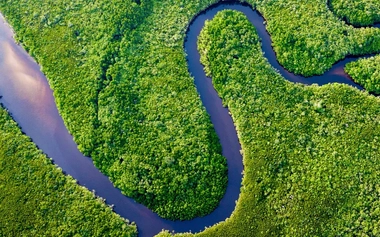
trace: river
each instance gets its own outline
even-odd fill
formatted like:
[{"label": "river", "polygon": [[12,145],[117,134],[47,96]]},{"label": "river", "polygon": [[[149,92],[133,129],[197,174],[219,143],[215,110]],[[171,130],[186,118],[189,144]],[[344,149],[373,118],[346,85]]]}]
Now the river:
[{"label": "river", "polygon": [[355,84],[344,71],[344,64],[357,59],[359,57],[349,57],[339,62],[323,75],[306,78],[286,71],[277,61],[275,53],[271,46],[271,39],[263,24],[264,20],[261,15],[246,5],[239,4],[219,3],[202,12],[193,19],[187,31],[184,45],[187,57],[189,72],[193,76],[197,90],[213,124],[222,146],[222,151],[227,160],[228,166],[228,183],[227,190],[217,209],[207,216],[187,221],[171,221],[163,219],[144,206],[121,194],[120,190],[114,187],[107,177],[100,172],[93,164],[91,159],[80,153],[57,110],[52,91],[38,64],[27,53],[24,49],[15,42],[11,28],[6,23],[1,15],[0,20],[0,95],[3,96],[0,102],[5,106],[22,129],[42,151],[52,158],[54,163],[62,169],[64,173],[68,174],[75,178],[79,184],[91,190],[95,190],[96,194],[105,199],[107,203],[114,206],[114,211],[123,217],[136,223],[138,227],[139,236],[152,236],[164,229],[177,232],[198,232],[228,218],[235,208],[236,202],[239,197],[243,170],[242,158],[240,154],[241,149],[233,122],[227,108],[223,107],[222,102],[214,88],[210,78],[206,77],[199,59],[200,58],[197,48],[197,38],[206,20],[212,19],[217,12],[226,9],[242,11],[256,28],[262,40],[262,48],[269,62],[289,81],[307,84],[316,83],[320,85],[333,82],[344,83],[362,89],[359,85]]}]

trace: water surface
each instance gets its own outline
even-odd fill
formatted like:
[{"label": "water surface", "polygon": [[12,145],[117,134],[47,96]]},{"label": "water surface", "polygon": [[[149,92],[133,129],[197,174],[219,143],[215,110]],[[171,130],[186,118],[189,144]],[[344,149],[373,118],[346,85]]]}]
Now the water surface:
[{"label": "water surface", "polygon": [[74,177],[80,184],[91,190],[95,190],[97,195],[106,199],[107,204],[113,204],[115,212],[137,224],[140,236],[152,236],[164,229],[177,232],[198,232],[228,218],[234,210],[240,191],[243,167],[240,151],[241,149],[233,122],[227,108],[223,107],[222,102],[212,84],[211,79],[206,76],[200,63],[200,58],[197,48],[197,38],[206,20],[212,19],[217,12],[226,9],[242,11],[256,28],[262,40],[262,48],[270,64],[275,68],[289,81],[307,84],[316,83],[320,85],[333,82],[344,83],[362,89],[359,85],[355,84],[344,71],[344,64],[357,59],[357,57],[348,57],[336,64],[322,76],[316,76],[307,78],[287,72],[277,61],[275,53],[271,46],[271,39],[263,24],[264,18],[245,4],[220,3],[212,6],[195,17],[188,28],[184,45],[187,56],[189,72],[194,77],[194,81],[203,104],[209,114],[222,146],[222,151],[227,160],[228,166],[228,182],[227,191],[216,210],[207,216],[187,221],[171,221],[163,219],[144,206],[121,194],[120,190],[114,187],[107,177],[101,173],[94,166],[90,158],[83,156],[79,151],[57,110],[52,91],[38,64],[14,41],[12,31],[1,16],[0,19],[0,94],[4,97],[0,100],[9,111],[25,133],[66,173]]}]

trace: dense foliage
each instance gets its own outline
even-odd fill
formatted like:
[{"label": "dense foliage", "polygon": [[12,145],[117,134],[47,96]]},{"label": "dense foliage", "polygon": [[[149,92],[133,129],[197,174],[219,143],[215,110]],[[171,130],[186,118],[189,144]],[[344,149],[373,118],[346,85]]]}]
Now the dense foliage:
[{"label": "dense foliage", "polygon": [[380,1],[376,0],[329,0],[329,4],[332,10],[339,17],[343,19],[349,23],[358,26],[367,26],[376,23],[380,23]]},{"label": "dense foliage", "polygon": [[316,74],[322,74],[336,62],[342,59],[349,54],[356,55],[360,55],[369,53],[380,52],[380,29],[368,28],[356,29],[342,21],[338,19],[334,13],[330,11],[326,4],[326,0],[263,0],[257,5],[257,9],[262,13],[266,20],[266,24],[271,37],[278,61],[287,69],[292,72],[308,76]]},{"label": "dense foliage", "polygon": [[[358,26],[368,26],[380,22],[380,1],[364,0],[347,1],[343,0],[333,0],[329,2],[332,11],[338,16],[349,24],[352,24]],[[380,56],[376,56],[368,59],[361,59],[355,62],[350,63],[346,65],[345,71],[352,77],[354,81],[361,85],[367,90],[376,94],[380,94]]]},{"label": "dense foliage", "polygon": [[73,178],[66,176],[40,151],[36,147],[27,136],[23,135],[17,125],[10,117],[2,107],[0,107],[0,211],[1,215],[0,222],[0,236],[87,236],[137,236],[136,226],[129,224],[123,219],[112,211],[102,200],[94,198],[94,194],[77,184]]},{"label": "dense foliage", "polygon": [[[52,87],[60,113],[82,152],[92,157],[96,166],[104,173],[127,195],[144,204],[164,217],[174,219],[187,219],[208,213],[215,208],[223,194],[226,186],[226,161],[220,154],[220,145],[207,115],[202,106],[186,67],[183,45],[185,29],[191,18],[217,0],[182,1],[172,0],[138,0],[91,1],[37,0],[33,1],[17,0],[2,0],[0,8],[17,33],[17,38],[42,65]],[[324,0],[265,0],[261,1],[249,0],[264,15],[279,61],[289,70],[307,75],[322,73],[338,60],[349,54],[361,54],[380,51],[380,30],[371,28],[355,29],[344,24],[328,9]]]},{"label": "dense foliage", "polygon": [[224,193],[227,183],[225,158],[221,156],[221,148],[208,116],[202,106],[192,80],[188,73],[183,48],[184,30],[193,15],[209,5],[210,1],[197,2],[189,1],[183,4],[173,3],[169,1],[136,1],[128,0],[106,1],[87,1],[41,0],[32,1],[16,0],[0,1],[0,8],[17,33],[17,38],[40,63],[52,86],[59,110],[81,151],[92,157],[96,166],[107,175],[123,193],[134,198],[164,217],[174,219],[187,219],[206,214],[212,211],[217,205]]},{"label": "dense foliage", "polygon": [[361,85],[367,90],[376,94],[380,94],[380,56],[376,56],[366,59],[361,59],[357,61],[350,63],[346,65],[345,70],[353,79],[356,82]]},{"label": "dense foliage", "polygon": [[[197,236],[378,236],[380,232],[380,154],[378,145],[380,136],[380,99],[346,85],[331,84],[320,87],[316,86],[306,86],[291,83],[282,78],[269,64],[262,53],[260,42],[254,28],[243,14],[233,11],[222,11],[211,21],[207,22],[199,38],[199,49],[206,72],[210,75],[219,94],[230,110],[236,125],[243,150],[244,168],[244,177],[241,195],[234,213],[226,221],[207,229]],[[159,236],[171,236],[167,231]],[[180,236],[193,236],[190,234],[181,234]]]}]

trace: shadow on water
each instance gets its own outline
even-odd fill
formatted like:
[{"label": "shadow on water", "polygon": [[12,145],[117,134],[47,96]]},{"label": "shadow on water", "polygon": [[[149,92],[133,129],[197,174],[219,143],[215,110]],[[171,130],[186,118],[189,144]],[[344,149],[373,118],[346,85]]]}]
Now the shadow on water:
[{"label": "shadow on water", "polygon": [[187,54],[188,68],[190,73],[193,77],[202,101],[210,117],[221,143],[223,155],[227,158],[228,168],[228,182],[227,191],[216,210],[206,216],[187,221],[171,221],[163,219],[142,205],[137,203],[132,199],[124,196],[93,164],[91,159],[82,155],[79,151],[71,136],[64,125],[63,121],[57,110],[52,92],[46,79],[33,59],[19,46],[15,43],[11,30],[1,17],[0,32],[0,93],[3,97],[1,101],[22,128],[23,132],[29,136],[43,152],[47,154],[65,173],[74,177],[80,184],[91,190],[96,190],[96,194],[105,199],[108,204],[113,204],[115,212],[137,224],[140,236],[152,236],[164,229],[177,232],[197,232],[224,220],[230,216],[234,209],[240,193],[243,167],[240,151],[241,149],[233,122],[227,108],[223,107],[222,102],[212,84],[211,79],[207,78],[200,63],[200,56],[197,49],[197,38],[206,20],[211,20],[220,10],[231,9],[243,12],[256,28],[262,40],[262,48],[269,62],[289,81],[307,84],[316,83],[320,85],[333,82],[345,83],[361,89],[361,87],[352,82],[343,69],[346,63],[357,59],[357,57],[349,57],[336,64],[324,75],[306,78],[286,71],[277,61],[275,53],[271,46],[271,39],[263,24],[264,20],[262,16],[246,4],[221,2],[210,7],[196,16],[187,29],[184,47]]}]

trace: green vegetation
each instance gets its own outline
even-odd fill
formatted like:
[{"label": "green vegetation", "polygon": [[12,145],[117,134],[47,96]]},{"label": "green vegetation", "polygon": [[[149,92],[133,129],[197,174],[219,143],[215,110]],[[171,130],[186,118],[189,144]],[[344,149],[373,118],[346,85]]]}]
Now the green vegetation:
[{"label": "green vegetation", "polygon": [[100,199],[95,199],[94,194],[77,184],[73,178],[64,175],[30,140],[27,136],[23,135],[17,125],[1,106],[0,111],[0,209],[1,216],[0,221],[0,236],[90,236],[137,236],[136,225],[131,225],[114,212]]},{"label": "green vegetation", "polygon": [[345,70],[353,79],[356,82],[361,85],[370,92],[373,92],[380,95],[380,56],[375,56],[367,59],[361,59],[357,61],[350,63],[346,65]]},{"label": "green vegetation", "polygon": [[380,1],[376,0],[330,0],[329,4],[332,10],[336,15],[350,24],[357,26],[366,26],[371,25],[375,23],[380,23]]},{"label": "green vegetation", "polygon": [[[31,1],[17,0],[2,0],[0,8],[17,33],[17,38],[42,65],[52,87],[60,113],[82,152],[92,157],[95,164],[122,192],[149,207],[163,217],[173,219],[188,219],[209,213],[216,207],[224,192],[227,183],[225,159],[221,155],[220,146],[208,116],[202,106],[192,80],[187,70],[183,44],[186,28],[191,18],[217,0],[182,1],[172,0],[142,0],[86,1],[42,0]],[[293,72],[309,75],[322,73],[348,54],[363,54],[380,51],[380,30],[371,28],[355,29],[343,23],[326,7],[326,0],[267,0],[261,1],[249,0],[264,15],[280,63]],[[219,88],[221,94],[230,95]],[[249,134],[256,130],[247,129]]]},{"label": "green vegetation", "polygon": [[318,74],[322,74],[338,61],[342,59],[348,54],[359,55],[370,53],[380,52],[380,29],[370,28],[356,29],[340,20],[330,11],[326,5],[326,0],[283,0],[279,1],[275,0],[266,0],[257,5],[257,9],[265,16],[267,28],[271,36],[278,61],[287,69],[292,72],[306,76]]},{"label": "green vegetation", "polygon": [[0,9],[14,28],[18,39],[40,63],[53,89],[59,110],[69,130],[73,135],[81,151],[92,157],[96,166],[111,179],[114,184],[125,194],[144,204],[162,216],[171,219],[188,219],[209,213],[217,206],[224,193],[227,183],[225,158],[221,156],[220,144],[207,114],[202,106],[192,80],[187,71],[185,56],[182,48],[185,28],[190,20],[195,14],[209,5],[211,1],[178,3],[174,4],[169,1],[136,1],[128,0],[106,1],[82,1],[46,0],[27,1],[19,0],[0,1]]},{"label": "green vegetation", "polygon": [[[330,2],[330,6],[333,12],[339,17],[348,23],[357,26],[368,26],[380,22],[380,1],[366,0],[357,0],[353,1],[339,0],[333,0]],[[368,59],[361,59],[355,62],[350,63],[346,65],[345,71],[352,77],[354,81],[361,85],[367,90],[375,93],[380,94],[380,56],[376,56]]]},{"label": "green vegetation", "polygon": [[[306,86],[291,83],[282,78],[269,64],[262,53],[260,41],[254,28],[243,14],[232,11],[222,11],[211,21],[207,22],[199,38],[199,49],[206,72],[210,75],[219,94],[230,110],[237,127],[239,138],[242,144],[244,164],[244,176],[240,199],[232,216],[225,221],[205,230],[196,236],[376,236],[380,234],[380,202],[380,154],[378,145],[380,136],[380,99],[346,85],[331,84],[320,87],[316,86]],[[170,236],[169,232],[163,232],[158,236]],[[180,234],[177,236],[193,236],[190,234]]]}]

